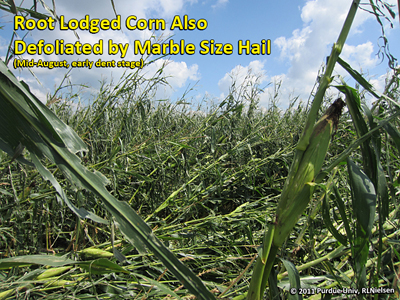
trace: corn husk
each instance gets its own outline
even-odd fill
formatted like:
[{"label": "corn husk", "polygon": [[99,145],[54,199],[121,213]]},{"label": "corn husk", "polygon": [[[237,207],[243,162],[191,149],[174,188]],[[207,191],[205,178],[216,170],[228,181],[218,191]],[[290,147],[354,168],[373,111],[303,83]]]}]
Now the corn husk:
[{"label": "corn husk", "polygon": [[315,187],[314,181],[322,167],[329,145],[333,132],[337,127],[338,122],[344,103],[339,97],[330,107],[326,112],[314,126],[313,131],[310,137],[309,143],[307,147],[301,155],[296,155],[297,159],[293,163],[297,168],[292,167],[287,179],[276,211],[275,230],[273,244],[279,247],[284,241],[309,203]]}]

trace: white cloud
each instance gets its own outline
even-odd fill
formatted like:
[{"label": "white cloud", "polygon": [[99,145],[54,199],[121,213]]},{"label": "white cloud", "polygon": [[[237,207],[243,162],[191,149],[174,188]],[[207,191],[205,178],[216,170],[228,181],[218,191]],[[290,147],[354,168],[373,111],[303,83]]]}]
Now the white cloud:
[{"label": "white cloud", "polygon": [[[281,91],[282,101],[287,103],[290,95],[300,95],[303,99],[307,99],[312,89],[321,66],[338,36],[351,4],[352,0],[308,0],[301,9],[302,26],[292,31],[291,35],[278,37],[273,44],[280,50],[279,58],[289,69],[278,77],[283,80]],[[128,16],[133,14],[142,19],[161,18],[170,23],[174,15],[185,15],[185,8],[197,2],[196,0],[151,0],[147,1],[131,0],[115,1],[117,13],[121,15],[122,31],[102,30],[94,35],[86,31],[78,31],[82,43],[95,44],[101,38],[106,43],[110,38],[116,43],[126,44],[130,43],[127,55],[124,59],[130,61],[139,59],[134,54],[132,50],[134,40],[146,40],[154,33],[150,30],[129,30],[125,28],[124,22]],[[92,18],[101,18],[114,19],[115,15],[110,0],[100,0],[95,3],[88,1],[72,0],[56,2],[58,14],[63,14],[66,19],[75,18],[79,20],[87,14]],[[238,85],[246,81],[251,82],[256,80],[255,74],[261,74],[258,80],[265,86],[267,82],[265,62],[255,60],[247,66],[236,66],[219,81],[218,86],[223,96],[227,94],[231,85],[233,75]],[[377,64],[376,53],[376,38],[374,35],[372,42],[363,40],[361,44],[345,44],[341,57],[350,63],[356,70],[360,65],[364,68],[373,67]],[[166,94],[185,86],[189,82],[200,78],[200,67],[196,64],[189,64],[178,61],[171,61],[165,69],[165,73],[172,76],[169,81],[172,88],[165,87]],[[102,78],[118,80],[125,70],[121,68],[102,69],[98,68],[94,71],[87,69],[74,69],[71,73],[71,78],[74,83],[81,82],[93,87],[98,87]],[[50,43],[57,39],[64,39],[66,43],[75,43],[77,39],[72,31],[62,31],[57,30],[51,31],[47,30],[30,32],[28,36],[30,42],[36,42],[41,38]],[[42,88],[42,96],[51,88],[57,86],[62,79],[66,69],[50,70],[33,68],[35,72],[46,88]],[[372,19],[372,22],[376,22],[371,14],[358,10],[350,34],[353,38],[366,30],[366,20]],[[93,61],[101,60],[120,60],[119,55],[109,57],[106,53],[102,55],[81,56],[76,55],[68,56],[68,61],[89,59]],[[216,8],[229,4],[229,0],[212,0],[202,4]],[[32,56],[28,55],[23,58],[44,58],[48,60],[63,60],[64,56]],[[149,73],[154,72],[160,66],[156,64],[143,71]],[[31,78],[30,72],[25,70],[19,74],[23,78]],[[270,86],[266,93],[262,94],[262,99],[268,99],[268,92],[273,92]],[[0,36],[0,50],[6,47]],[[161,32],[167,35],[174,32],[169,31],[167,24],[167,29]],[[338,74],[344,74],[344,70],[337,69]],[[393,23],[398,27],[398,19]],[[398,0],[390,0],[392,4]],[[272,69],[268,69],[270,77]],[[247,76],[251,69],[252,75]]]},{"label": "white cloud", "polygon": [[162,67],[163,69],[162,76],[167,77],[167,81],[169,85],[161,86],[161,84],[158,88],[157,96],[165,98],[166,97],[170,97],[173,93],[173,92],[187,84],[188,80],[192,80],[195,81],[200,79],[200,75],[198,71],[198,65],[196,64],[189,66],[184,62],[180,62],[169,60],[159,59],[144,70],[146,73],[146,78],[150,78],[154,76]]},{"label": "white cloud", "polygon": [[[0,51],[6,53],[8,49],[9,43],[9,41],[8,41],[4,38],[1,36],[0,37]],[[2,59],[4,59],[3,56]]]},{"label": "white cloud", "polygon": [[223,7],[230,1],[228,0],[217,0],[217,1],[214,5],[210,6],[214,9],[218,8]]},{"label": "white cloud", "polygon": [[379,59],[375,55],[374,45],[369,40],[368,42],[354,46],[346,44],[342,51],[341,58],[349,63],[355,67],[359,65],[365,68],[372,67],[379,63]]},{"label": "white cloud", "polygon": [[[98,60],[107,61],[116,60],[135,61],[140,59],[140,55],[135,55],[133,51],[133,41],[138,40],[144,41],[150,38],[154,33],[150,30],[128,30],[125,25],[125,21],[130,15],[134,15],[139,19],[144,19],[148,20],[152,18],[162,19],[166,21],[166,30],[161,31],[165,37],[170,35],[169,25],[174,15],[181,14],[185,6],[193,4],[197,0],[181,0],[175,1],[169,0],[131,1],[124,0],[115,2],[116,12],[121,15],[121,30],[101,30],[97,33],[93,34],[86,30],[77,30],[81,43],[94,45],[102,38],[104,52],[100,55],[22,55],[23,59],[62,60],[66,60],[70,63],[77,60],[83,61],[87,59],[94,62]],[[116,18],[110,0],[100,0],[95,3],[79,0],[57,1],[57,14],[64,16],[66,21],[73,19],[81,20],[88,14],[91,19],[95,18],[112,20]],[[74,68],[70,74],[71,81],[75,83],[82,83],[95,89],[100,87],[100,82],[104,79],[108,81],[112,79],[119,80],[126,68],[95,68],[91,69],[85,68]],[[194,64],[189,66],[184,62],[171,61],[164,70],[165,74],[171,76],[168,81],[172,88],[166,87],[166,94],[170,95],[172,91],[185,85],[188,80],[197,80],[201,77],[198,72],[198,66]],[[43,102],[46,95],[54,86],[58,86],[68,69],[46,69],[34,68],[32,69],[44,86],[37,84],[35,80],[31,82]],[[27,43],[37,43],[39,39],[44,39],[46,44],[63,38],[65,44],[77,42],[77,38],[72,30],[60,31],[58,22],[54,30],[32,31],[28,36]],[[125,58],[121,58],[120,54],[114,55],[108,55],[108,40],[124,45],[130,44]],[[153,74],[164,60],[158,60],[155,64],[151,65],[143,70],[144,73]],[[18,73],[20,78],[28,81],[32,76],[26,69]],[[0,47],[4,44],[0,38]],[[157,39],[157,43],[162,42]],[[44,10],[37,5],[39,9]]]},{"label": "white cloud", "polygon": [[29,86],[30,91],[38,98],[41,102],[46,103],[47,99],[47,95],[48,91],[45,90],[36,80],[31,77],[30,79],[24,80]]},{"label": "white cloud", "polygon": [[224,77],[219,80],[218,85],[221,92],[219,98],[221,100],[223,99],[231,92],[232,84],[235,83],[235,87],[247,87],[242,90],[235,90],[237,96],[240,91],[242,96],[245,92],[249,92],[252,86],[257,85],[265,90],[259,94],[259,103],[261,108],[266,108],[272,105],[272,101],[279,100],[278,105],[282,107],[287,107],[290,101],[293,101],[297,96],[297,90],[289,84],[283,84],[284,82],[288,83],[288,78],[287,74],[275,75],[269,78],[266,73],[265,61],[257,60],[250,62],[248,66],[237,65],[229,72],[224,75]]},{"label": "white cloud", "polygon": [[[327,0],[310,0],[304,6],[301,11],[301,16],[303,23],[303,28],[294,30],[291,37],[280,37],[275,39],[274,43],[280,50],[280,59],[286,61],[290,66],[284,77],[283,87],[290,85],[290,90],[285,88],[281,89],[283,102],[285,102],[283,106],[287,106],[289,97],[289,92],[293,95],[298,94],[303,100],[308,99],[318,75],[318,71],[325,59],[330,53],[332,45],[337,39],[344,23],[352,1],[346,0],[331,1]],[[346,44],[341,57],[348,60],[356,66],[361,65],[365,67],[374,67],[377,63],[374,52],[373,44],[369,41],[365,43],[357,45],[350,45]],[[361,25],[372,16],[365,12],[358,10],[350,32],[350,36],[359,34],[362,30]]]},{"label": "white cloud", "polygon": [[377,91],[383,91],[386,85],[386,82],[388,78],[388,74],[383,74],[385,75],[381,75],[376,78],[374,78],[369,81]]},{"label": "white cloud", "polygon": [[165,69],[165,73],[169,76],[171,76],[169,81],[168,81],[172,86],[174,88],[180,88],[185,84],[188,79],[193,80],[199,80],[200,78],[198,71],[198,64],[193,64],[189,68],[185,62],[181,62],[171,61],[172,62],[168,63]]},{"label": "white cloud", "polygon": [[250,62],[248,66],[244,66],[238,65],[233,68],[230,72],[225,74],[223,78],[219,80],[218,85],[221,92],[220,98],[226,97],[230,91],[233,83],[234,83],[236,87],[248,87],[254,84],[261,84],[265,82],[267,78],[266,76],[266,72],[264,69],[265,61],[254,60]]},{"label": "white cloud", "polygon": [[292,60],[298,58],[300,54],[300,50],[305,44],[306,40],[311,33],[311,27],[306,27],[301,30],[299,29],[294,30],[292,37],[288,39],[284,37],[280,37],[275,40],[274,43],[281,50],[280,57],[281,60],[287,59]]}]

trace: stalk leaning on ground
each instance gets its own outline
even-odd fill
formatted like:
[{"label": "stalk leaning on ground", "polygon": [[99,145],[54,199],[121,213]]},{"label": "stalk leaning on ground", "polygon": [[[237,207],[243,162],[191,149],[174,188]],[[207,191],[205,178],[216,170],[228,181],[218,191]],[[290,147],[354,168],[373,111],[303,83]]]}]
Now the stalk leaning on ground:
[{"label": "stalk leaning on ground", "polygon": [[313,101],[305,126],[302,136],[298,143],[293,161],[283,189],[276,213],[276,219],[274,223],[269,225],[268,231],[265,234],[264,243],[261,253],[257,259],[249,289],[247,299],[256,300],[261,299],[267,284],[268,279],[275,260],[276,255],[279,248],[287,237],[308,204],[311,198],[314,188],[314,180],[320,170],[328,148],[333,129],[337,124],[344,102],[338,99],[327,111],[323,117],[314,126],[325,92],[332,80],[332,73],[337,60],[343,48],[359,5],[360,0],[354,0],[352,4],[340,34],[337,41],[333,46],[325,71]]}]

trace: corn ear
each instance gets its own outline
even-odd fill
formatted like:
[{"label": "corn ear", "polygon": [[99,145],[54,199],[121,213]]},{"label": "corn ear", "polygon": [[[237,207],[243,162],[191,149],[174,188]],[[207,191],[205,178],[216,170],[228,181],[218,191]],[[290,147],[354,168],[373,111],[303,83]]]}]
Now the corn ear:
[{"label": "corn ear", "polygon": [[63,266],[65,267],[61,267],[51,268],[45,271],[36,277],[37,280],[48,279],[46,278],[54,277],[63,273],[68,270],[72,268],[72,266]]},{"label": "corn ear", "polygon": [[276,224],[273,243],[276,246],[280,246],[286,238],[307,206],[310,200],[314,190],[314,180],[321,169],[326,155],[333,131],[337,126],[344,102],[339,98],[332,104],[318,122],[314,126],[307,148],[303,151],[297,150],[294,166],[288,176],[277,208],[275,226]]},{"label": "corn ear", "polygon": [[62,287],[74,285],[78,282],[74,281],[62,280],[56,280],[51,282],[50,282],[45,286],[52,287]]},{"label": "corn ear", "polygon": [[0,293],[0,300],[5,299],[9,297],[15,293],[15,289],[11,289],[1,292]]},{"label": "corn ear", "polygon": [[107,251],[96,248],[87,248],[82,250],[78,253],[88,256],[98,258],[106,258],[114,256],[112,255],[114,254]]}]

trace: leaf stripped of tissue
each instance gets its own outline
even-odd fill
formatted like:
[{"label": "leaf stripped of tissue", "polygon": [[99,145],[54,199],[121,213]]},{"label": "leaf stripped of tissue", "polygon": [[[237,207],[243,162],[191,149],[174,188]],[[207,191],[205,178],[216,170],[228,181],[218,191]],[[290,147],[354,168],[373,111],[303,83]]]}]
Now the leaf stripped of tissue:
[{"label": "leaf stripped of tissue", "polygon": [[279,247],[284,241],[296,223],[308,204],[312,195],[314,188],[313,181],[318,174],[324,162],[332,134],[337,127],[340,115],[345,104],[339,97],[327,110],[320,120],[315,124],[307,147],[301,155],[296,155],[297,161],[293,161],[293,166],[297,165],[297,168],[292,168],[286,182],[277,208],[275,226],[275,232],[273,240],[273,244]]}]

